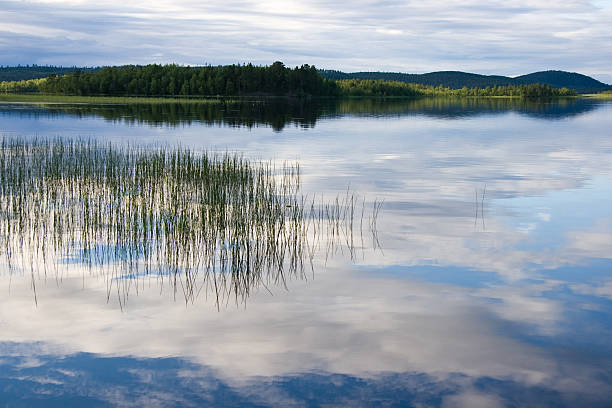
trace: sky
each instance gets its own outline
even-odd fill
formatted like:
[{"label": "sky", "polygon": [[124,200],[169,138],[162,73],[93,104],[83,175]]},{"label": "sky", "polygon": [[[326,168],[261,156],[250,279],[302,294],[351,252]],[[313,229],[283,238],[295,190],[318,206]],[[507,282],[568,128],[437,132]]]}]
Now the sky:
[{"label": "sky", "polygon": [[612,84],[612,31],[609,27],[612,16],[612,0],[569,0],[565,1],[535,0],[493,1],[459,0],[401,1],[395,0],[342,2],[335,0],[298,1],[294,0],[208,0],[97,0],[0,0],[0,65],[26,64],[80,66],[161,63],[175,63],[188,65],[246,63],[267,65],[279,59],[289,66],[309,64],[322,68],[346,71],[387,71],[417,73],[445,70],[454,70],[514,76],[549,69],[558,69],[583,73]]}]

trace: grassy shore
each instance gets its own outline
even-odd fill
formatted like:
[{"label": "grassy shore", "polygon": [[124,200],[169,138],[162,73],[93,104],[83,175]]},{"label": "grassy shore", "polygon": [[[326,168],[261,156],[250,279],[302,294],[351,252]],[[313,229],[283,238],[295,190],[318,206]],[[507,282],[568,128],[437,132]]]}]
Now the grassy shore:
[{"label": "grassy shore", "polygon": [[612,99],[612,93],[606,92],[602,93],[592,94],[585,94],[581,96],[588,98],[604,99],[608,100]]},{"label": "grassy shore", "polygon": [[[221,98],[215,97],[138,97],[104,96],[80,96],[58,95],[31,93],[27,94],[4,93],[0,93],[0,102],[19,103],[95,104],[152,104],[185,103],[193,104],[212,103],[243,100],[248,97],[225,97]],[[465,99],[521,99],[522,97],[517,95],[513,96],[500,96],[496,95],[488,96],[454,95],[420,95],[418,96],[343,96],[344,99],[370,99],[374,98],[395,99],[438,98],[443,97]],[[569,98],[582,97],[606,99],[612,99],[612,94],[599,93],[601,94],[589,94],[566,97],[562,98]],[[268,98],[274,99],[277,97],[261,96],[261,98]],[[260,98],[256,96],[247,98]]]},{"label": "grassy shore", "polygon": [[36,93],[26,94],[0,93],[0,102],[11,102],[16,103],[20,102],[27,103],[78,103],[113,104],[150,104],[155,103],[159,104],[168,103],[217,103],[221,100],[218,98],[203,98],[167,97],[128,97],[106,96],[78,96],[56,95],[40,94]]}]

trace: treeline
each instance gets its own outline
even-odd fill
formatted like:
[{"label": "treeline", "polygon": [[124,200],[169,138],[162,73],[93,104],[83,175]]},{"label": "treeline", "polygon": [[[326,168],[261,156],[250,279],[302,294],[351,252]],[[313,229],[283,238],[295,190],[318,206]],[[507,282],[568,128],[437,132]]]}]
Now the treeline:
[{"label": "treeline", "polygon": [[59,75],[63,75],[74,72],[77,70],[81,70],[83,72],[91,72],[101,69],[96,67],[84,67],[86,68],[49,66],[30,65],[20,66],[0,66],[0,82],[22,81],[47,77],[52,74]]},{"label": "treeline", "polygon": [[460,89],[455,89],[439,86],[437,87],[419,84],[413,84],[396,81],[372,80],[349,79],[336,81],[340,88],[342,95],[351,96],[389,97],[406,96],[466,96],[481,97],[500,96],[534,98],[542,98],[572,96],[576,96],[578,92],[565,88],[557,89],[545,84],[540,84],[497,86],[481,88],[470,88],[464,87]]},{"label": "treeline", "polygon": [[420,74],[412,74],[388,72],[361,72],[347,73],[331,70],[319,70],[320,74],[329,79],[339,80],[352,79],[393,81],[437,87],[441,85],[452,89],[471,88],[482,88],[500,86],[517,86],[522,85],[545,84],[557,89],[566,88],[574,90],[580,93],[587,93],[600,92],[612,87],[585,75],[577,73],[562,71],[542,71],[516,77],[511,77],[496,75],[483,75],[457,71],[443,71]]},{"label": "treeline", "polygon": [[[328,79],[338,80],[351,79],[394,81],[415,84],[419,84],[437,87],[441,85],[452,89],[471,88],[481,88],[512,85],[547,84],[555,88],[566,88],[575,90],[580,93],[596,93],[611,89],[612,87],[593,78],[579,73],[555,70],[541,71],[515,77],[496,75],[485,75],[456,71],[442,71],[419,74],[413,74],[394,72],[355,72],[349,73],[333,70],[318,70],[319,74]],[[47,77],[53,74],[59,76],[69,74],[77,71],[84,72],[94,72],[103,69],[102,67],[70,67],[26,65],[22,66],[0,66],[0,81],[19,81]]]},{"label": "treeline", "polygon": [[458,89],[397,81],[356,79],[336,80],[323,78],[314,66],[305,65],[291,69],[279,61],[269,66],[240,65],[193,67],[166,65],[129,66],[104,68],[96,72],[76,72],[61,76],[52,75],[48,78],[0,83],[0,92],[22,93],[39,92],[50,94],[88,96],[106,95],[111,96],[145,96],[149,97],[180,96],[190,97],[205,96],[319,96],[381,97],[468,96],[480,97],[499,96],[534,98],[573,96],[577,95],[576,91],[565,88],[558,89],[546,84],[529,84],[462,88]]},{"label": "treeline", "polygon": [[174,65],[159,65],[108,67],[92,73],[78,72],[62,76],[51,76],[38,86],[40,91],[46,93],[73,95],[154,96],[204,96],[219,95],[230,96],[263,95],[326,96],[338,94],[338,88],[334,81],[327,80],[320,75],[314,66],[304,65],[292,69],[284,66],[283,62],[276,62],[270,66],[238,65],[193,67]]},{"label": "treeline", "polygon": [[436,87],[440,85],[454,89],[459,89],[465,86],[469,88],[485,88],[486,86],[505,85],[512,85],[512,78],[501,76],[490,76],[454,71],[444,71],[421,74],[412,74],[392,72],[363,72],[345,73],[340,71],[330,70],[320,70],[319,72],[326,78],[338,80],[352,79],[371,80],[378,80],[391,81],[432,86]]}]

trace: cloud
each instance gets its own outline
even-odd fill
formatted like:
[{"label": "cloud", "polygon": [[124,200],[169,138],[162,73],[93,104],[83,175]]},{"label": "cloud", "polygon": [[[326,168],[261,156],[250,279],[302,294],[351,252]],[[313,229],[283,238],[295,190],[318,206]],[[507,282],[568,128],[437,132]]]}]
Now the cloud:
[{"label": "cloud", "polygon": [[[379,224],[385,253],[370,254],[359,262],[376,266],[402,265],[409,276],[409,265],[434,264],[473,268],[503,279],[502,287],[468,288],[448,283],[428,283],[406,277],[395,279],[384,275],[385,268],[361,267],[358,272],[343,259],[330,261],[307,282],[290,281],[288,291],[273,287],[274,297],[262,290],[249,299],[247,310],[231,305],[218,313],[211,303],[187,305],[172,302],[172,290],[160,290],[157,280],[145,281],[138,296],[129,298],[128,313],[121,313],[114,297],[106,304],[107,288],[103,279],[79,270],[57,283],[53,278],[40,279],[38,309],[33,304],[29,275],[0,280],[0,290],[7,294],[0,310],[0,340],[15,342],[44,342],[64,353],[86,352],[153,358],[175,356],[211,366],[233,381],[259,375],[271,376],[320,370],[364,376],[379,372],[421,372],[443,378],[451,373],[506,379],[563,390],[566,382],[577,389],[597,389],[600,370],[589,361],[561,356],[553,346],[560,334],[584,338],[583,333],[565,334],[571,301],[562,295],[552,300],[550,294],[564,285],[558,282],[515,282],[523,277],[538,278],[533,269],[555,267],[568,262],[588,263],[590,257],[610,257],[611,223],[600,218],[599,202],[609,217],[605,198],[609,197],[611,168],[608,109],[603,109],[563,122],[538,121],[511,113],[480,117],[476,127],[473,120],[444,120],[428,117],[401,116],[395,120],[368,118],[322,120],[314,131],[288,130],[281,137],[267,129],[206,128],[195,126],[170,131],[91,120],[73,121],[59,115],[26,121],[3,116],[3,128],[24,134],[90,134],[137,143],[167,142],[174,137],[189,146],[209,147],[222,142],[225,149],[245,148],[250,156],[292,160],[299,151],[305,190],[337,194],[337,185],[387,199]],[[553,249],[535,245],[508,223],[510,217],[529,221],[532,215],[539,223],[533,233],[556,222],[566,240]],[[451,405],[494,405],[497,400],[487,393],[465,392],[445,402]],[[474,225],[474,196],[487,182],[487,193],[484,207],[486,230]],[[588,222],[568,220],[577,197],[579,207],[587,201]],[[526,199],[540,194],[545,202],[516,209],[507,203],[513,198]],[[574,291],[607,297],[608,283],[598,288],[576,284]],[[530,212],[505,218],[505,210]],[[586,186],[590,187],[564,196],[554,195]],[[535,344],[529,342],[530,335],[539,337]],[[594,225],[581,232],[577,226]]]},{"label": "cloud", "polygon": [[448,397],[444,398],[442,406],[445,408],[455,407],[460,408],[500,408],[506,406],[498,396],[485,394],[470,390],[468,390],[456,395],[452,395]]},{"label": "cloud", "polygon": [[[325,272],[321,268],[313,281],[289,281],[287,290],[272,286],[273,296],[263,290],[254,292],[246,308],[229,305],[218,312],[212,303],[201,297],[198,304],[186,308],[182,302],[171,302],[171,289],[155,280],[143,281],[138,296],[130,298],[127,312],[120,312],[113,296],[106,304],[107,288],[103,278],[91,276],[84,281],[80,273],[65,275],[61,284],[41,283],[38,288],[38,308],[33,305],[28,277],[12,280],[10,295],[4,301],[0,317],[3,329],[0,333],[0,342],[48,342],[68,354],[83,352],[117,356],[154,357],[180,357],[212,367],[224,377],[240,383],[254,376],[275,376],[301,372],[323,371],[368,377],[385,372],[421,372],[442,378],[453,373],[513,380],[528,384],[555,383],[560,363],[543,349],[517,339],[512,328],[499,330],[510,322],[521,325],[530,313],[528,323],[549,325],[551,321],[558,319],[556,302],[541,298],[535,304],[533,299],[543,287],[488,291],[382,276],[374,271],[364,273],[345,268],[329,267]],[[500,302],[499,310],[490,311],[492,296]],[[0,280],[0,289],[6,292],[9,281]]]},{"label": "cloud", "polygon": [[[406,2],[386,1],[382,2],[358,1],[347,7],[345,3],[325,0],[309,2],[250,1],[210,2],[180,1],[132,2],[108,1],[100,3],[50,0],[46,1],[4,1],[0,19],[11,22],[0,28],[0,39],[13,39],[0,43],[0,53],[4,64],[25,63],[83,64],[90,65],[161,62],[175,62],[189,64],[220,64],[251,61],[263,65],[280,59],[290,66],[308,63],[323,67],[347,70],[387,70],[413,72],[452,69],[516,75],[538,70],[556,68],[612,77],[608,62],[612,57],[609,44],[612,39],[608,24],[612,12],[603,1],[592,4],[581,1],[553,3],[547,1],[493,2],[456,1]],[[13,51],[14,46],[24,47],[29,51],[21,55]]]},{"label": "cloud", "polygon": [[573,291],[577,293],[596,296],[605,298],[612,299],[612,280],[608,280],[598,284],[576,284],[570,286]]},{"label": "cloud", "polygon": [[[473,120],[451,120],[405,115],[393,120],[358,117],[323,119],[309,132],[294,127],[286,129],[281,137],[267,129],[206,128],[197,123],[172,130],[91,120],[73,120],[64,116],[41,117],[35,122],[22,120],[16,114],[3,117],[3,130],[16,134],[76,137],[95,133],[101,140],[117,142],[182,144],[198,149],[236,150],[245,152],[249,157],[300,162],[302,191],[308,194],[324,194],[331,199],[348,187],[370,199],[384,198],[383,210],[378,223],[384,254],[369,254],[359,262],[363,265],[404,266],[424,265],[457,266],[483,271],[510,281],[522,279],[541,269],[554,269],[567,264],[588,264],[591,257],[609,258],[612,224],[604,222],[595,229],[583,230],[610,213],[606,205],[610,193],[609,176],[612,172],[612,142],[605,131],[610,125],[606,107],[567,121],[545,121],[522,117],[512,112],[479,117],[476,127]],[[475,193],[482,194],[486,184],[486,197],[476,219]],[[587,219],[572,220],[571,215],[584,213],[588,202]],[[593,179],[600,180],[592,187]]]}]

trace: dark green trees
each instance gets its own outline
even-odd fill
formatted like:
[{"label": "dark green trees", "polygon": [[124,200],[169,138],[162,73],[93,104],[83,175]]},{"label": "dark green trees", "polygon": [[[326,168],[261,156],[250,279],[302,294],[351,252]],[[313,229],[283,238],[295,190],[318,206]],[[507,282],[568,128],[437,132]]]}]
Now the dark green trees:
[{"label": "dark green trees", "polygon": [[281,62],[276,62],[270,66],[239,65],[192,67],[173,65],[159,65],[108,67],[93,73],[79,71],[60,77],[51,77],[40,85],[40,92],[76,95],[85,95],[184,96],[208,96],[212,95],[233,96],[258,95],[331,96],[340,94],[335,82],[322,78],[314,66],[304,65],[290,69]]},{"label": "dark green trees", "polygon": [[337,80],[324,78],[315,67],[306,64],[292,69],[278,61],[269,66],[239,65],[193,67],[174,65],[159,65],[107,67],[95,72],[79,71],[61,76],[51,75],[45,79],[16,82],[0,82],[0,92],[36,92],[69,95],[148,96],[154,97],[175,96],[328,96],[387,97],[449,96],[467,96],[482,97],[499,96],[541,98],[577,95],[576,91],[565,88],[558,89],[545,84],[496,85],[483,88],[466,86],[456,89],[440,85],[436,86],[395,81],[362,79],[343,79]]}]

